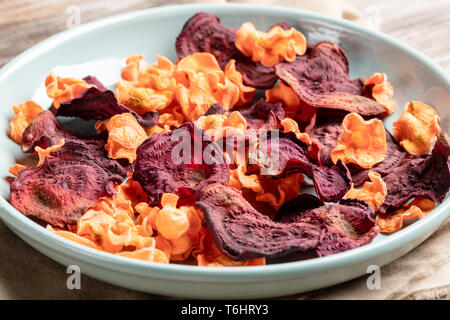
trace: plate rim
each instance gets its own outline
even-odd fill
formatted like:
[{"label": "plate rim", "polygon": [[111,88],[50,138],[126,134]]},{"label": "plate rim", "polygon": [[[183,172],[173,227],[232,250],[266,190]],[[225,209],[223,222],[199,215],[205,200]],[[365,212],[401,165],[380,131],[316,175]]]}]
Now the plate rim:
[{"label": "plate rim", "polygon": [[[217,282],[232,281],[253,282],[263,280],[275,280],[304,275],[321,273],[339,267],[347,266],[366,261],[402,247],[425,234],[434,227],[439,226],[450,213],[450,198],[445,199],[431,214],[401,230],[388,236],[387,240],[376,242],[351,250],[329,256],[299,261],[247,267],[217,267],[213,268],[175,264],[163,264],[127,258],[90,248],[64,238],[50,232],[24,215],[12,206],[2,195],[0,201],[0,216],[6,223],[45,247],[61,253],[100,267],[141,276],[164,278],[173,280],[184,279]],[[416,49],[393,37],[350,21],[326,16],[321,14],[301,9],[270,5],[260,5],[244,3],[210,4],[203,3],[162,6],[127,12],[92,21],[56,34],[40,42],[24,51],[0,69],[0,83],[24,63],[34,59],[39,59],[39,55],[58,46],[62,42],[69,41],[73,38],[113,24],[122,23],[137,18],[150,19],[156,15],[160,18],[165,15],[176,14],[178,10],[201,11],[220,11],[227,12],[251,10],[263,14],[268,12],[279,15],[296,13],[301,17],[336,25],[384,42],[421,63],[434,74],[450,89],[450,76],[435,61]]]}]

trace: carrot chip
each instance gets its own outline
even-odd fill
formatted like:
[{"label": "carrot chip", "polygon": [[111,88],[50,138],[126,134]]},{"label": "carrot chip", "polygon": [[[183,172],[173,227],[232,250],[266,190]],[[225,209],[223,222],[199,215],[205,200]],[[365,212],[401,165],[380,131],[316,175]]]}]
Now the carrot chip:
[{"label": "carrot chip", "polygon": [[365,169],[369,169],[384,160],[386,152],[386,138],[385,129],[382,121],[378,119],[373,119],[366,121],[357,113],[351,113],[346,115],[342,123],[343,132],[338,138],[337,144],[335,148],[331,150],[330,156],[335,165],[340,158],[345,164],[351,163],[355,164]]},{"label": "carrot chip", "polygon": [[411,154],[418,155],[426,153],[432,149],[432,145],[436,140],[437,134],[440,130],[439,124],[440,118],[434,109],[430,106],[418,101],[411,101],[406,105],[405,109],[399,119],[393,123],[393,130],[395,139],[398,141],[403,148]]},{"label": "carrot chip", "polygon": [[385,108],[388,115],[393,113],[397,109],[397,104],[392,98],[394,93],[394,89],[391,83],[387,79],[387,75],[384,73],[378,73],[378,72],[367,78],[364,84],[365,89],[369,90],[372,96],[379,104]]},{"label": "carrot chip", "polygon": [[385,233],[392,233],[399,230],[403,227],[405,221],[411,221],[416,218],[420,219],[429,214],[435,207],[435,203],[429,199],[425,198],[418,197],[411,202],[405,205],[400,209],[392,213],[382,214],[378,214],[376,218],[376,225],[380,228],[380,232]]},{"label": "carrot chip", "polygon": [[45,80],[46,91],[48,96],[53,99],[53,105],[57,110],[61,103],[74,99],[78,95],[84,92],[91,87],[94,86],[89,84],[84,80],[70,77],[66,78],[62,78],[52,73],[50,73]]},{"label": "carrot chip", "polygon": [[13,109],[15,116],[10,122],[10,135],[12,139],[16,142],[20,144],[22,141],[22,137],[23,133],[28,126],[37,115],[43,110],[41,106],[30,100],[26,102],[17,106],[14,104]]},{"label": "carrot chip", "polygon": [[380,174],[371,170],[368,174],[370,181],[364,183],[361,189],[352,188],[344,195],[343,199],[358,199],[364,201],[370,205],[374,209],[375,213],[383,203],[386,197],[387,193],[387,188]]},{"label": "carrot chip", "polygon": [[235,44],[238,49],[245,55],[251,57],[253,61],[260,62],[265,66],[269,67],[274,66],[281,61],[286,61],[290,62],[294,60],[297,55],[302,55],[306,52],[307,44],[304,35],[294,28],[286,30],[278,26],[274,26],[267,33],[257,30],[251,22],[246,22],[241,26],[237,32]]},{"label": "carrot chip", "polygon": [[109,158],[116,159],[122,158],[127,159],[131,164],[136,158],[136,150],[142,142],[146,140],[148,137],[145,131],[137,121],[136,118],[129,113],[122,113],[124,114],[119,114],[112,117],[106,121],[105,126],[108,131],[108,140],[105,146]]}]

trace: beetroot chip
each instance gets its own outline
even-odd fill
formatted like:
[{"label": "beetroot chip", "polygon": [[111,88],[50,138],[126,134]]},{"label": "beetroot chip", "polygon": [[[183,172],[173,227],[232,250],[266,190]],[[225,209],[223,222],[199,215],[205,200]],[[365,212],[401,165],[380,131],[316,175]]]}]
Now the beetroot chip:
[{"label": "beetroot chip", "polygon": [[317,247],[321,234],[320,224],[315,221],[301,222],[289,224],[276,222],[255,210],[246,200],[238,190],[218,184],[212,184],[203,188],[195,205],[203,211],[206,222],[219,249],[233,260],[243,260],[260,257],[266,257],[271,258],[283,256],[296,251],[309,251]]},{"label": "beetroot chip", "polygon": [[260,99],[250,107],[246,109],[238,110],[241,114],[246,120],[248,129],[272,129],[276,128],[279,123],[285,118],[284,110],[281,103],[272,103],[268,102],[263,99]]},{"label": "beetroot chip", "polygon": [[227,112],[220,104],[216,103],[214,104],[212,104],[209,109],[208,109],[204,115],[205,116],[218,114],[222,115],[226,113],[224,112]]},{"label": "beetroot chip", "polygon": [[309,194],[302,194],[288,202],[284,203],[277,213],[275,217],[275,221],[286,223],[294,222],[305,212],[309,210],[317,208],[323,206],[324,204],[320,199],[313,195]]},{"label": "beetroot chip", "polygon": [[195,127],[193,123],[186,123],[176,129],[167,133],[155,134],[141,144],[137,150],[137,158],[135,162],[135,170],[132,178],[139,182],[149,197],[149,203],[158,202],[162,193],[174,193],[180,196],[180,201],[184,203],[193,202],[202,188],[210,183],[217,182],[227,185],[229,180],[229,168],[219,147],[204,131]]},{"label": "beetroot chip", "polygon": [[319,165],[328,166],[332,166],[333,164],[330,156],[331,150],[335,148],[337,144],[337,140],[339,136],[343,131],[341,123],[335,122],[331,122],[316,126],[311,130],[308,134],[313,144],[315,144],[318,150],[317,159]]},{"label": "beetroot chip", "polygon": [[187,21],[184,26],[176,41],[176,51],[180,59],[197,52],[207,52],[214,55],[223,70],[230,59],[236,60],[236,69],[242,74],[244,83],[248,86],[263,89],[271,88],[275,83],[277,78],[273,67],[266,67],[259,63],[253,61],[241,53],[235,45],[236,35],[236,30],[227,27],[223,25],[218,17],[204,12],[201,12],[196,14]]},{"label": "beetroot chip", "polygon": [[106,196],[111,196],[115,195],[114,183],[121,183],[126,176],[126,171],[114,160],[106,158],[105,151],[79,141],[69,141],[60,148],[50,153],[51,157],[47,157],[42,165],[38,167],[29,167],[20,171],[16,180],[11,184],[10,197],[11,204],[23,214],[36,217],[56,227],[62,228],[69,224],[76,224],[78,220],[85,211],[96,203],[99,197]]},{"label": "beetroot chip", "polygon": [[275,66],[277,76],[289,85],[297,95],[301,101],[310,106],[317,108],[322,108],[352,112],[356,112],[363,116],[375,116],[385,114],[385,109],[374,100],[367,98],[363,96],[363,81],[360,79],[350,79],[348,75],[348,60],[344,51],[336,44],[327,41],[323,41],[316,44],[307,55],[297,56],[296,60],[288,63],[286,62],[280,63]]},{"label": "beetroot chip", "polygon": [[34,152],[35,145],[45,149],[53,145],[58,144],[61,139],[64,139],[66,143],[73,140],[77,141],[81,141],[87,144],[97,146],[103,147],[106,142],[105,135],[100,135],[92,137],[81,137],[73,134],[64,127],[57,119],[53,113],[47,110],[44,110],[36,116],[30,124],[25,130],[23,134],[21,146],[23,153]]},{"label": "beetroot chip", "polygon": [[325,256],[355,248],[371,242],[378,233],[378,229],[370,217],[374,212],[369,206],[363,207],[337,204],[315,207],[318,203],[308,203],[316,208],[301,212],[296,216],[290,215],[282,222],[274,221],[257,211],[249,204],[238,190],[217,184],[211,184],[203,189],[195,205],[203,211],[206,222],[219,249],[233,260],[243,260],[260,257],[275,258],[287,255],[294,252],[312,253],[318,256]]},{"label": "beetroot chip", "polygon": [[[131,113],[144,128],[150,128],[157,124],[159,112],[148,112],[142,115],[137,114],[136,112],[124,106],[118,102],[114,94],[111,90],[107,90],[100,83],[100,87],[92,87],[71,100],[61,103],[58,109],[51,107],[51,111],[55,113],[56,116],[77,117],[86,120],[105,120],[117,114],[127,113]],[[94,84],[98,82],[98,80],[95,81],[91,80]]]},{"label": "beetroot chip", "polygon": [[381,213],[388,213],[398,209],[410,200],[416,197],[424,197],[428,198],[436,203],[441,203],[445,197],[450,187],[450,146],[448,138],[445,133],[441,131],[438,135],[438,139],[431,154],[425,156],[408,158],[399,166],[386,176],[383,179],[386,185],[388,192],[384,202],[378,211]]},{"label": "beetroot chip", "polygon": [[[350,173],[347,167],[340,160],[334,167],[319,166],[310,161],[308,157],[308,148],[307,144],[299,140],[293,132],[284,133],[279,131],[272,130],[266,137],[260,137],[260,143],[261,147],[256,160],[260,168],[269,167],[275,176],[297,173],[304,173],[312,179],[317,193],[320,199],[327,202],[336,202],[340,200],[350,188],[352,182]],[[275,148],[278,148],[277,152]]]}]

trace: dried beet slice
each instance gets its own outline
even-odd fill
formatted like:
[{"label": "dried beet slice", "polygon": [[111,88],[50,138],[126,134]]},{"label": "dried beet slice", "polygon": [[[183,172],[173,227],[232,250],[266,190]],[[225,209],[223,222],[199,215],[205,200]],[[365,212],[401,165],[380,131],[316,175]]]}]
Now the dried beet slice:
[{"label": "dried beet slice", "polygon": [[168,133],[155,134],[141,144],[137,151],[133,179],[139,182],[149,197],[149,203],[158,202],[162,193],[174,193],[180,196],[180,201],[184,203],[193,202],[202,188],[210,183],[217,182],[227,185],[229,180],[229,168],[219,147],[204,131],[195,127],[193,123],[189,122]]},{"label": "dried beet slice", "polygon": [[302,194],[288,202],[284,203],[277,213],[274,220],[280,222],[286,223],[290,223],[294,222],[305,212],[309,210],[317,208],[323,206],[324,204],[319,198],[313,195],[309,194]]},{"label": "dried beet slice", "polygon": [[247,129],[265,129],[267,130],[276,128],[279,123],[285,118],[284,110],[281,103],[274,103],[268,102],[263,99],[260,99],[247,109],[243,109],[239,110],[240,114],[247,120]]},{"label": "dried beet slice", "polygon": [[233,260],[242,260],[259,257],[276,258],[295,252],[313,253],[318,256],[325,256],[355,248],[371,242],[378,233],[378,229],[371,218],[373,211],[370,207],[352,206],[337,204],[322,206],[305,211],[301,211],[299,215],[287,217],[287,222],[274,221],[257,211],[249,204],[238,190],[217,184],[210,184],[202,190],[195,206],[203,211],[206,222],[219,249]]},{"label": "dried beet slice", "polygon": [[441,131],[438,135],[438,139],[430,155],[419,157],[413,157],[405,159],[404,163],[396,168],[383,179],[387,187],[388,193],[383,204],[378,211],[381,213],[387,213],[392,212],[399,208],[411,199],[417,197],[424,197],[428,198],[436,203],[441,203],[450,188],[450,145],[449,140],[445,133]]},{"label": "dried beet slice", "polygon": [[351,176],[347,167],[340,161],[334,167],[319,166],[311,162],[307,156],[308,152],[308,148],[307,144],[297,138],[294,132],[289,132],[285,133],[273,130],[266,136],[260,137],[260,143],[261,147],[257,155],[256,160],[257,164],[262,168],[270,168],[274,176],[278,176],[296,173],[304,173],[312,179],[317,193],[319,197],[322,201],[333,202],[339,201],[351,187]]},{"label": "dried beet slice", "polygon": [[383,177],[387,175],[400,165],[403,161],[405,159],[406,153],[402,147],[396,142],[390,133],[386,129],[386,152],[385,159],[379,163],[369,170],[363,170],[358,172],[352,173],[352,178],[354,186],[357,187],[361,186],[364,182],[368,180],[368,175],[369,171],[374,171],[378,173]]},{"label": "dried beet slice", "polygon": [[103,90],[96,87],[92,87],[71,100],[61,103],[58,109],[51,107],[51,111],[57,116],[76,117],[86,120],[105,120],[117,114],[127,113],[131,113],[144,128],[150,128],[157,124],[158,120],[159,112],[149,112],[142,115],[137,114],[136,112],[124,106],[118,102],[114,94],[111,90]]},{"label": "dried beet slice", "polygon": [[11,204],[23,214],[36,217],[56,227],[62,228],[69,224],[76,224],[78,220],[85,211],[96,203],[99,197],[106,196],[111,196],[115,195],[114,183],[121,183],[126,176],[126,172],[116,161],[106,158],[105,152],[79,141],[70,141],[57,150],[50,153],[51,157],[47,157],[42,165],[37,167],[29,167],[20,171],[16,180],[11,184],[10,197]]},{"label": "dried beet slice", "polygon": [[103,147],[106,142],[104,135],[101,135],[93,137],[80,137],[75,135],[70,132],[60,123],[52,112],[47,110],[45,110],[37,115],[25,130],[23,134],[21,146],[23,153],[33,152],[36,145],[44,149],[57,144],[60,139],[64,139],[66,143],[72,140],[82,141],[87,144]]},{"label": "dried beet slice", "polygon": [[219,184],[210,184],[201,191],[195,206],[202,210],[207,224],[218,248],[230,258],[237,261],[260,257],[268,257],[272,258],[286,255],[292,252],[312,250],[317,247],[321,234],[321,225],[314,220],[290,224],[276,222],[255,210],[246,200],[238,190]]},{"label": "dried beet slice", "polygon": [[332,166],[333,164],[331,160],[330,153],[332,149],[336,147],[338,137],[343,131],[342,127],[340,122],[332,122],[316,126],[311,130],[308,134],[313,144],[317,144],[316,145],[318,149],[317,159],[319,165],[328,166]]},{"label": "dried beet slice", "polygon": [[277,78],[273,67],[266,67],[259,63],[254,62],[239,51],[234,44],[236,39],[236,30],[227,27],[223,25],[218,17],[208,13],[200,12],[191,17],[185,24],[176,41],[176,51],[180,59],[197,52],[208,52],[214,55],[223,70],[230,59],[236,60],[236,69],[242,74],[244,83],[248,86],[263,89],[271,88],[275,83]]},{"label": "dried beet slice", "polygon": [[348,60],[344,51],[336,44],[325,41],[321,41],[315,45],[313,49],[306,55],[297,57],[295,61],[288,63],[280,63],[275,66],[277,76],[289,85],[302,101],[312,107],[340,110],[348,112],[356,112],[363,116],[377,116],[385,113],[385,109],[374,100],[367,98],[363,96],[363,82],[359,79],[350,79],[348,75]]}]

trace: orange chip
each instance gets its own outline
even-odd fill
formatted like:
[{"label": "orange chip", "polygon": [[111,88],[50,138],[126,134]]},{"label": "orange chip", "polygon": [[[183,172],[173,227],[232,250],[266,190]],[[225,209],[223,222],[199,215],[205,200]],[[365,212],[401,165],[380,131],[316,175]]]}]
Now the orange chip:
[{"label": "orange chip", "polygon": [[61,103],[74,99],[78,95],[84,92],[91,87],[93,87],[93,85],[88,84],[85,80],[81,79],[73,78],[63,78],[56,76],[52,73],[50,73],[45,80],[46,91],[48,96],[53,99],[53,105],[57,110]]},{"label": "orange chip", "polygon": [[434,109],[430,106],[418,101],[411,101],[406,105],[405,109],[399,119],[393,123],[393,130],[395,138],[405,150],[411,154],[418,155],[426,153],[432,149],[432,145],[436,140],[437,134],[440,130],[439,124],[440,118]]},{"label": "orange chip", "polygon": [[405,220],[420,219],[429,214],[435,207],[435,203],[428,199],[419,197],[414,199],[411,203],[406,204],[400,209],[392,213],[384,214],[378,214],[376,218],[376,225],[380,228],[380,232],[385,233],[392,233],[401,229]]},{"label": "orange chip", "polygon": [[244,117],[238,111],[234,111],[230,113],[220,114],[215,114],[206,116],[202,116],[198,118],[195,122],[197,127],[204,130],[207,134],[213,138],[213,140],[217,140],[222,137],[237,135],[243,135],[247,129],[247,123]]},{"label": "orange chip", "polygon": [[307,145],[311,145],[311,141],[308,134],[306,133],[301,133],[297,122],[294,120],[290,118],[286,118],[281,121],[280,125],[282,126],[283,130],[284,133],[289,132],[294,132],[299,140],[304,141]]},{"label": "orange chip", "polygon": [[135,111],[141,115],[150,112],[156,112],[157,110],[161,110],[169,106],[172,101],[172,93],[169,91],[159,91],[149,88],[137,86],[132,82],[121,80],[116,84],[115,95],[118,101],[127,107]]},{"label": "orange chip", "polygon": [[162,195],[161,200],[162,209],[157,213],[155,220],[155,224],[157,229],[159,233],[167,239],[171,240],[179,238],[189,229],[189,220],[185,212],[181,210],[176,208],[179,197],[174,194],[167,193]]},{"label": "orange chip", "polygon": [[49,147],[45,149],[40,148],[42,147],[37,146],[35,147],[35,151],[38,153],[39,161],[37,165],[37,166],[41,166],[44,162],[47,157],[51,157],[50,153],[60,148],[64,145],[65,141],[64,139],[60,139],[57,145],[54,145]]},{"label": "orange chip", "polygon": [[13,175],[13,176],[18,177],[19,173],[19,171],[27,168],[27,166],[21,164],[17,164],[17,163],[12,166],[9,167],[8,172]]},{"label": "orange chip", "polygon": [[380,174],[371,170],[368,175],[371,182],[368,181],[363,184],[362,188],[356,189],[352,186],[350,190],[344,195],[343,199],[358,199],[364,201],[370,205],[376,212],[384,201],[387,195],[387,188]]},{"label": "orange chip", "polygon": [[16,142],[20,144],[22,141],[22,137],[23,133],[28,126],[37,115],[43,110],[41,106],[30,100],[26,102],[17,106],[14,104],[13,109],[15,116],[10,122],[10,135],[12,139]]},{"label": "orange chip", "polygon": [[161,263],[169,263],[169,261],[167,257],[164,252],[156,248],[150,247],[146,248],[144,248],[133,251],[125,251],[117,253],[115,254],[125,257],[142,260]]},{"label": "orange chip", "polygon": [[161,111],[158,120],[158,124],[147,130],[146,131],[149,136],[159,133],[163,133],[168,132],[178,127],[184,123],[184,117],[180,106],[172,106]]},{"label": "orange chip", "polygon": [[224,74],[225,78],[229,80],[239,87],[239,98],[235,105],[238,106],[242,106],[247,104],[251,102],[255,94],[256,90],[255,88],[244,85],[243,81],[242,74],[236,70],[235,61],[236,60],[232,59],[225,65]]},{"label": "orange chip", "polygon": [[75,233],[69,231],[54,229],[51,225],[47,225],[46,229],[58,235],[67,239],[92,248],[96,249],[101,250],[101,247],[94,242],[86,238],[80,236]]},{"label": "orange chip", "polygon": [[376,101],[386,109],[388,115],[393,113],[397,107],[397,103],[392,99],[394,92],[394,88],[388,80],[387,82],[387,75],[384,73],[376,73],[371,76],[367,78],[364,84],[364,88],[369,88],[372,96]]},{"label": "orange chip", "polygon": [[235,44],[238,49],[245,55],[251,57],[253,61],[260,62],[266,66],[275,66],[278,62],[285,61],[291,62],[295,59],[297,55],[302,55],[306,52],[307,44],[304,35],[294,28],[287,30],[285,30],[279,26],[274,26],[266,33],[257,30],[251,22],[243,23],[237,32]]},{"label": "orange chip", "polygon": [[148,138],[145,131],[137,121],[135,117],[129,113],[124,113],[113,116],[108,120],[105,125],[108,132],[108,140],[105,146],[109,158],[116,159],[122,158],[127,159],[131,164],[136,158],[136,151],[143,141],[144,141]]},{"label": "orange chip", "polygon": [[259,258],[251,259],[243,261],[234,261],[229,258],[223,253],[218,249],[213,240],[212,236],[210,232],[206,227],[202,227],[200,238],[199,247],[193,251],[193,255],[197,260],[199,266],[217,267],[226,266],[248,266],[265,265],[265,258]]},{"label": "orange chip", "polygon": [[146,193],[142,188],[139,182],[132,179],[132,173],[129,173],[126,182],[116,186],[117,195],[116,198],[118,200],[127,200],[131,201],[132,208],[140,203],[144,201],[144,203],[148,201],[148,197]]},{"label": "orange chip", "polygon": [[357,113],[350,113],[344,117],[342,124],[343,132],[338,138],[337,144],[335,148],[330,151],[331,159],[335,164],[340,159],[346,164],[353,163],[365,169],[369,169],[380,162],[384,160],[386,153],[386,135],[384,126],[382,121],[378,119],[373,119],[366,121]]}]

